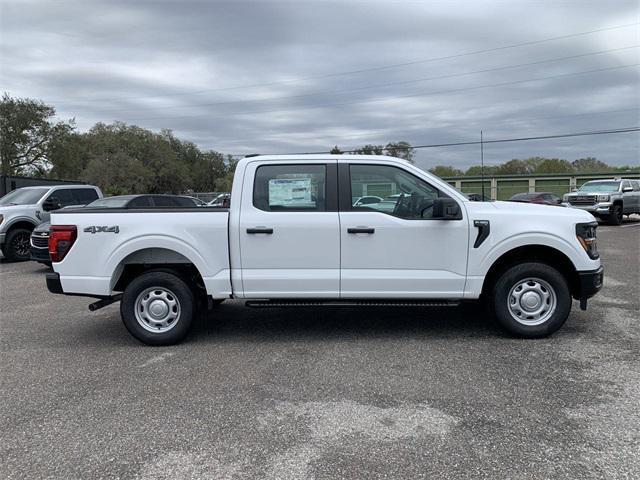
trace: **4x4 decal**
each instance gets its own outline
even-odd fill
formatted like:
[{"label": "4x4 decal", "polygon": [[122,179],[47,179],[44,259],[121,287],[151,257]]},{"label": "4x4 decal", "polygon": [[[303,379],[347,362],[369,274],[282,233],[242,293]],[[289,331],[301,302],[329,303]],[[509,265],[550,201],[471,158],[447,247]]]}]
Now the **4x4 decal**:
[{"label": "4x4 decal", "polygon": [[98,233],[115,233],[115,234],[119,233],[119,226],[115,225],[117,226],[92,226],[84,228],[84,232],[93,234]]}]

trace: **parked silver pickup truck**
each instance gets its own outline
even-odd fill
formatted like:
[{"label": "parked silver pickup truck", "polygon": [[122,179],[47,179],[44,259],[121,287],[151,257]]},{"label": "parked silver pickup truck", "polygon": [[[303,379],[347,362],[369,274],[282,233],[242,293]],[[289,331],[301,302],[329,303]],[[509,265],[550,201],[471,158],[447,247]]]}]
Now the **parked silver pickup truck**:
[{"label": "parked silver pickup truck", "polygon": [[636,213],[640,214],[640,180],[621,179],[617,180],[611,179],[609,180],[597,180],[586,182],[575,192],[564,195],[563,201],[572,207],[581,209],[589,212],[593,215],[615,225],[622,224],[623,215],[628,215]]},{"label": "parked silver pickup truck", "polygon": [[21,261],[30,259],[30,236],[33,229],[39,224],[49,220],[51,211],[72,205],[81,206],[103,196],[98,187],[87,185],[66,185],[41,186],[25,187],[16,189],[0,198],[0,248],[6,260],[11,261]]}]

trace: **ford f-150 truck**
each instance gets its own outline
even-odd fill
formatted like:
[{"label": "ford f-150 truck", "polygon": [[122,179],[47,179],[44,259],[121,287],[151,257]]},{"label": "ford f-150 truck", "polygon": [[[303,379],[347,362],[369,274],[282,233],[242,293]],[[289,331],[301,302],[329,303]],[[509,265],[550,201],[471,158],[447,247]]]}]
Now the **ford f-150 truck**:
[{"label": "ford f-150 truck", "polygon": [[[123,323],[132,335],[146,344],[163,345],[176,343],[186,336],[197,308],[207,308],[229,298],[244,299],[250,307],[267,307],[349,305],[441,306],[482,299],[508,331],[523,337],[548,336],[563,325],[572,307],[572,298],[580,300],[581,308],[602,286],[603,272],[596,244],[596,223],[589,212],[510,202],[472,202],[447,183],[402,160],[380,156],[332,155],[306,155],[298,156],[259,156],[243,159],[237,164],[229,208],[206,207],[154,209],[86,208],[53,212],[49,246],[54,272],[46,275],[50,292],[98,298],[91,310],[119,300]],[[393,199],[392,208],[378,209],[379,203],[361,204],[352,199],[373,195]]]},{"label": "ford f-150 truck", "polygon": [[0,248],[6,260],[11,261],[22,261],[30,259],[30,235],[34,228],[41,223],[49,220],[50,212],[54,210],[70,206],[81,206],[103,197],[99,187],[88,185],[76,185],[64,184],[62,185],[53,185],[22,187],[12,191],[0,199]]}]

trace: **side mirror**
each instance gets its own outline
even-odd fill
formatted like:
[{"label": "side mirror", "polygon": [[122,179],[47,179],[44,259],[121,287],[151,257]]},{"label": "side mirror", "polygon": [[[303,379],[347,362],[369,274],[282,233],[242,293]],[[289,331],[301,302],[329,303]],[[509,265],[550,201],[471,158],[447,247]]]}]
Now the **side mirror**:
[{"label": "side mirror", "polygon": [[59,209],[61,206],[60,201],[55,197],[50,197],[50,198],[44,201],[42,207],[44,211],[50,211]]},{"label": "side mirror", "polygon": [[623,187],[622,190],[623,193],[629,192],[634,190],[633,189],[632,187]]},{"label": "side mirror", "polygon": [[450,198],[435,198],[433,205],[433,211],[432,218],[436,219],[449,220],[457,220],[462,218],[460,207],[458,203],[454,200]]}]

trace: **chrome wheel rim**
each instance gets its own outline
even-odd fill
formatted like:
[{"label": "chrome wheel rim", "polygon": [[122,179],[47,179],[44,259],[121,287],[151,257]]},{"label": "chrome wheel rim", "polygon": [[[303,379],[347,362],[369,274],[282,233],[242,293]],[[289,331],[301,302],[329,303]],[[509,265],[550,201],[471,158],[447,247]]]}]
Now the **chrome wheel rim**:
[{"label": "chrome wheel rim", "polygon": [[527,278],[516,283],[510,291],[507,301],[509,313],[517,322],[527,326],[532,326],[539,325],[547,321],[555,312],[557,305],[557,297],[553,288],[544,280],[537,278]]},{"label": "chrome wheel rim", "polygon": [[180,304],[175,294],[165,287],[153,287],[145,290],[139,294],[135,302],[135,315],[137,320],[141,327],[150,332],[155,333],[164,333],[175,327],[179,320],[181,311]]},{"label": "chrome wheel rim", "polygon": [[30,240],[28,234],[18,234],[13,241],[13,245],[15,253],[19,256],[24,257],[29,255],[30,251]]}]

